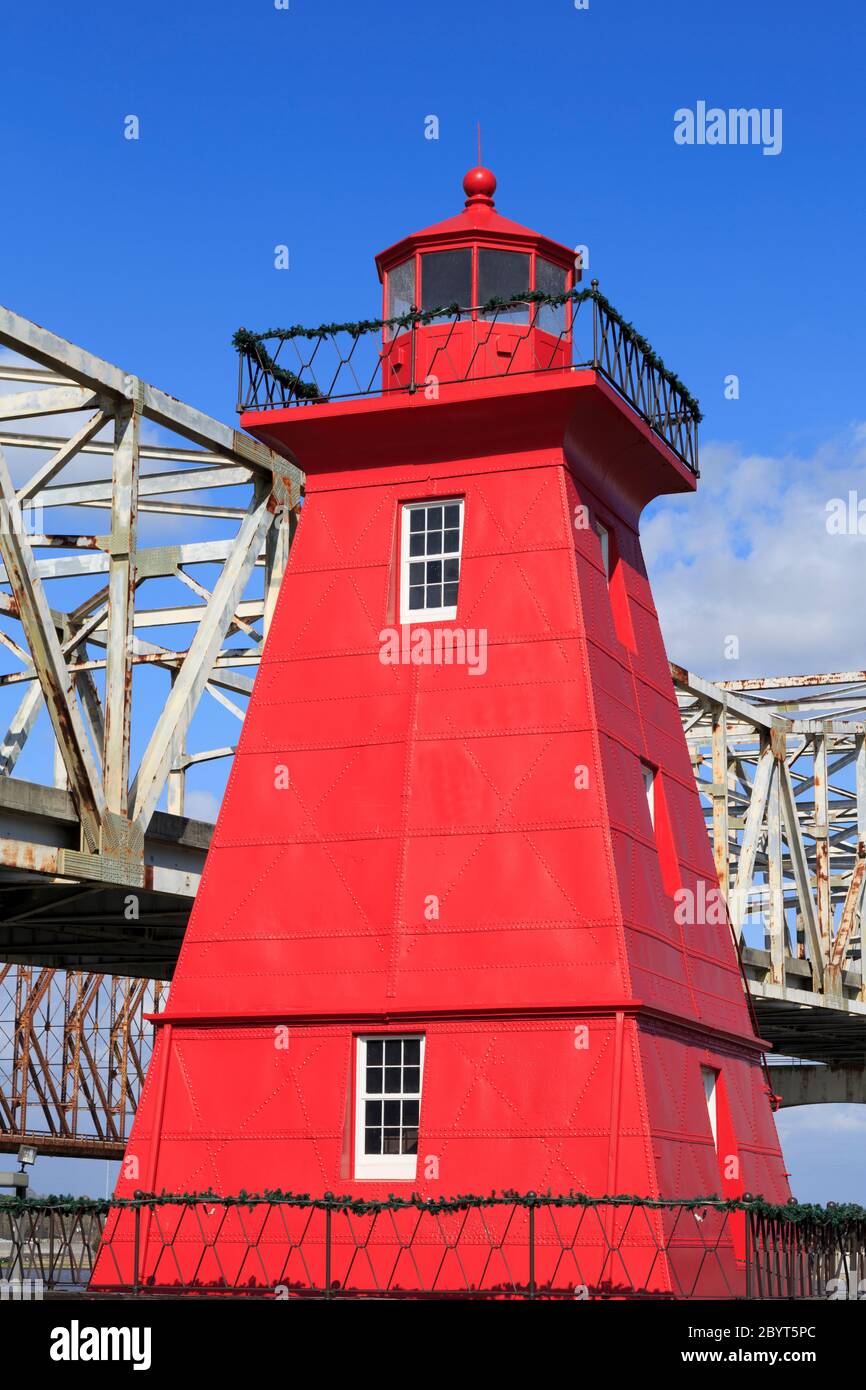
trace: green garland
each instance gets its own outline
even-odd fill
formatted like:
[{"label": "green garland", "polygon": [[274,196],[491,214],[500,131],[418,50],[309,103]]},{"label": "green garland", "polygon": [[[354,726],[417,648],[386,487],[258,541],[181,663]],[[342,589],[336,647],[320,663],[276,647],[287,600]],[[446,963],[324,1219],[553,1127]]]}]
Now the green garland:
[{"label": "green garland", "polygon": [[325,398],[316,385],[305,381],[295,373],[279,366],[263,345],[244,329],[240,329],[234,336],[233,342],[239,353],[255,358],[263,370],[270,374],[276,382],[285,387],[299,400],[324,400]]},{"label": "green garland", "polygon": [[493,1192],[485,1196],[472,1195],[426,1198],[416,1193],[403,1197],[392,1194],[383,1200],[327,1193],[317,1197],[274,1189],[256,1195],[242,1191],[234,1196],[221,1196],[210,1191],[178,1194],[137,1194],[134,1198],[104,1199],[56,1195],[0,1198],[0,1214],[10,1212],[14,1215],[52,1211],[104,1214],[116,1209],[198,1204],[252,1208],[261,1204],[330,1210],[359,1216],[410,1209],[437,1215],[498,1206],[520,1206],[526,1208],[592,1208],[630,1206],[659,1210],[674,1208],[693,1210],[708,1208],[726,1213],[742,1211],[795,1224],[811,1223],[831,1228],[866,1222],[866,1208],[852,1203],[829,1203],[825,1206],[792,1200],[784,1204],[774,1204],[748,1194],[741,1198],[723,1199],[716,1196],[665,1199],[623,1194],[595,1197],[579,1193]]},{"label": "green garland", "polygon": [[[457,303],[422,312],[414,309],[405,314],[385,319],[323,324],[313,328],[296,325],[286,329],[272,328],[258,334],[241,327],[232,337],[233,346],[241,354],[256,358],[262,367],[302,399],[324,399],[316,387],[302,381],[294,374],[276,366],[264,347],[265,340],[289,341],[296,338],[321,339],[345,332],[354,336],[390,329],[407,329],[415,325],[426,325],[438,318],[459,316],[464,310]],[[558,307],[568,302],[578,305],[587,300],[593,300],[622,331],[624,337],[642,353],[650,366],[680,394],[691,418],[699,423],[703,417],[698,401],[674,372],[668,368],[649,343],[596,288],[571,291],[555,296],[532,290],[508,298],[494,297],[476,309],[481,314],[526,302]]]}]

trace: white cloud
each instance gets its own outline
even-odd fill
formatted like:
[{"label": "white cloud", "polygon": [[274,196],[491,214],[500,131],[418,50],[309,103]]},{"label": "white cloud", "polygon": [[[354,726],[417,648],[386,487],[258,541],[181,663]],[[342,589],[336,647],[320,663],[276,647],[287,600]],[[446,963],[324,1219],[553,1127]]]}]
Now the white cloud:
[{"label": "white cloud", "polygon": [[782,1109],[775,1117],[784,1157],[790,1176],[792,1192],[800,1201],[850,1201],[866,1205],[866,1181],[863,1158],[866,1141],[866,1106],[845,1104],[820,1104]]},{"label": "white cloud", "polygon": [[804,1137],[810,1133],[826,1137],[830,1135],[857,1137],[866,1140],[866,1106],[851,1104],[835,1103],[785,1108],[777,1114],[776,1119],[780,1135],[784,1142],[797,1136]]},{"label": "white cloud", "polygon": [[212,823],[216,822],[220,806],[220,801],[216,796],[205,790],[198,789],[187,792],[185,799],[185,815],[190,818]]},{"label": "white cloud", "polygon": [[[866,623],[858,596],[866,563],[866,535],[835,535],[827,532],[827,503],[834,498],[847,499],[850,489],[866,500],[866,424],[856,424],[809,455],[765,456],[745,453],[737,445],[716,443],[703,448],[698,495],[661,499],[650,506],[642,532],[644,552],[669,656],[699,673],[717,679],[862,668],[866,663]],[[739,639],[739,660],[725,659],[725,640],[732,635]]]}]

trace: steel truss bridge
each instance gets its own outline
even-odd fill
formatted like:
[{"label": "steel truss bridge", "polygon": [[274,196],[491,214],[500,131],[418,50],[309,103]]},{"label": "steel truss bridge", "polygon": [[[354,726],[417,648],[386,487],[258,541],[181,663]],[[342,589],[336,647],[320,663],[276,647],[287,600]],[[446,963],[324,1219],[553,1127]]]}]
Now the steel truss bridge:
[{"label": "steel truss bridge", "polygon": [[[212,832],[196,777],[209,762],[231,759],[294,530],[303,485],[300,471],[254,440],[0,307],[0,730],[0,948],[0,1152],[29,1139],[44,1153],[112,1158],[121,1156],[148,1064],[152,1033],[147,1018],[164,1000]],[[726,893],[762,1035],[792,1063],[773,1067],[772,1076],[785,1104],[865,1099],[866,1022],[861,915],[866,858],[866,672],[713,684],[671,667],[722,889]]]}]

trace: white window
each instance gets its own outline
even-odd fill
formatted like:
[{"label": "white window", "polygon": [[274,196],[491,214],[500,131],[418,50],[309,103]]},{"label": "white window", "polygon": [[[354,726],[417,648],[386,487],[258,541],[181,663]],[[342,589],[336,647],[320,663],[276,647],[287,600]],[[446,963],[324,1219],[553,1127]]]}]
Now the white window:
[{"label": "white window", "polygon": [[711,1068],[703,1066],[701,1068],[705,1095],[714,1145],[718,1149],[717,1126],[717,1101],[716,1092],[718,1072]]},{"label": "white window", "polygon": [[594,527],[600,542],[601,556],[605,575],[609,582],[611,576],[610,563],[610,538],[608,528],[599,521],[595,520]]},{"label": "white window", "polygon": [[654,828],[654,785],[657,769],[646,763],[642,762],[641,765],[645,790],[651,823]]},{"label": "white window", "polygon": [[383,1034],[357,1038],[357,1053],[355,1131],[355,1178],[415,1179],[416,1175],[420,1108],[425,1038],[421,1036],[398,1036]]},{"label": "white window", "polygon": [[445,499],[419,504],[405,504],[402,509],[400,619],[403,624],[419,620],[450,619],[456,617],[463,525],[463,499]]}]

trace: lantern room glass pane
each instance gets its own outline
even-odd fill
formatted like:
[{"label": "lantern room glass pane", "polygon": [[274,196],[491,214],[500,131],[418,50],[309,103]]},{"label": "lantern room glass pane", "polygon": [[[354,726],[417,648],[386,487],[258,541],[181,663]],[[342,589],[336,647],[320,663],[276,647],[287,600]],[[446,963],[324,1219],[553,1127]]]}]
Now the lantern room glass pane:
[{"label": "lantern room glass pane", "polygon": [[[482,305],[495,298],[504,299],[512,298],[524,293],[530,288],[530,255],[481,247],[478,252],[478,304]],[[479,318],[494,319],[498,322],[527,324],[529,320],[529,305],[522,305],[509,309],[492,310],[486,313],[479,313]]]},{"label": "lantern room glass pane", "polygon": [[[536,261],[536,289],[546,295],[557,296],[565,293],[567,282],[567,270],[539,257]],[[540,305],[535,322],[538,328],[558,336],[565,332],[566,321],[565,304],[557,306]]]},{"label": "lantern room glass pane", "polygon": [[[413,256],[387,273],[387,318],[399,317],[409,313],[415,303],[415,264]],[[397,328],[390,328],[385,331],[388,338],[395,336],[401,330]]]},{"label": "lantern room glass pane", "polygon": [[426,311],[458,305],[462,308],[470,307],[472,302],[472,284],[471,247],[462,248],[424,254],[421,258],[421,309]]}]

